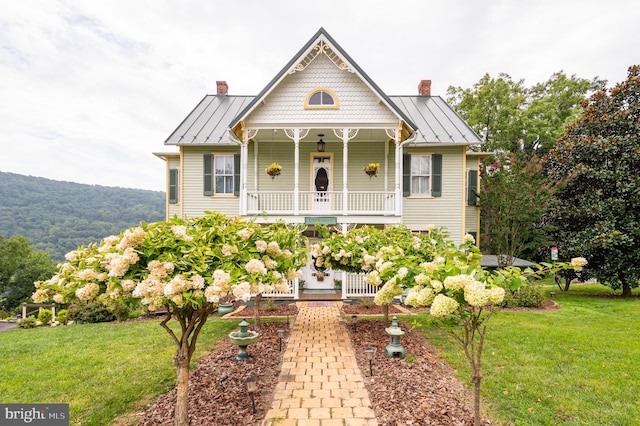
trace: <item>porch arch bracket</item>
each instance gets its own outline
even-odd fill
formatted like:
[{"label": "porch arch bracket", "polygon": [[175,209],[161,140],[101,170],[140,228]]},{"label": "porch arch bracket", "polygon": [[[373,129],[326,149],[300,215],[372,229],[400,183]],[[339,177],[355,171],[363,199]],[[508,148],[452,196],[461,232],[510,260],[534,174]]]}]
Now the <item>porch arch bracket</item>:
[{"label": "porch arch bracket", "polygon": [[[289,137],[291,140],[295,140],[295,129],[285,129],[284,132],[288,138]],[[299,129],[299,140],[303,139],[308,135],[309,131],[309,129]]]},{"label": "porch arch bracket", "polygon": [[385,129],[386,135],[391,139],[395,141],[396,137],[396,129]]},{"label": "porch arch bracket", "polygon": [[[359,130],[360,129],[347,129],[347,140],[351,140],[352,139],[358,134]],[[333,129],[334,135],[338,138],[342,140],[343,139],[344,129]]]}]

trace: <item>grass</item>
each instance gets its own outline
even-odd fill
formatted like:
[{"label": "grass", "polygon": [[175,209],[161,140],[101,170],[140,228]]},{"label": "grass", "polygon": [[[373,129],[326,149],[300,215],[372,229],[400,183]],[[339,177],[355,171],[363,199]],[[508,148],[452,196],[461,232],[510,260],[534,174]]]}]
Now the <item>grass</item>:
[{"label": "grass", "polygon": [[[65,403],[70,405],[71,425],[107,425],[123,414],[141,410],[175,384],[176,374],[172,361],[176,346],[165,330],[160,327],[158,319],[140,322],[87,324],[53,328],[49,327],[24,330],[16,329],[0,333],[0,343],[3,367],[0,371],[0,403]],[[236,327],[238,321],[225,321],[212,317],[206,323],[198,338],[198,348],[194,356],[195,361],[209,351],[214,343]]]},{"label": "grass", "polygon": [[[640,405],[637,398],[640,392],[640,298],[627,299],[603,297],[609,290],[599,285],[573,285],[568,293],[556,291],[560,310],[540,312],[503,311],[491,317],[483,357],[483,379],[482,386],[483,408],[496,425],[640,425]],[[442,355],[466,383],[470,377],[471,372],[463,353],[448,333],[435,327],[431,319],[425,315],[418,320],[424,325],[423,330],[434,345],[442,351]]]}]

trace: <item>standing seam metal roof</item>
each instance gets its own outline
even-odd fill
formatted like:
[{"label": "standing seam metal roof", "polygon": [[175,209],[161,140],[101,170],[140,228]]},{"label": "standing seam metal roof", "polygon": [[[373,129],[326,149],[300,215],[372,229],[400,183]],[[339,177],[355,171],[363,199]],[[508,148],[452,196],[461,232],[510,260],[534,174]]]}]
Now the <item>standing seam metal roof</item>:
[{"label": "standing seam metal roof", "polygon": [[[453,109],[439,96],[390,96],[390,98],[417,127],[416,136],[411,144],[475,144],[482,143],[481,139]],[[240,111],[255,98],[250,96],[207,95],[203,99],[165,141],[165,145],[229,144],[237,142],[229,137],[230,124]]]},{"label": "standing seam metal roof", "polygon": [[450,143],[471,144],[482,143],[481,139],[455,111],[439,96],[389,96],[417,126],[416,137],[412,143]]},{"label": "standing seam metal roof", "polygon": [[248,103],[255,98],[250,96],[206,95],[192,111],[165,141],[165,145],[206,144],[227,144],[236,142],[229,135],[229,124]]}]

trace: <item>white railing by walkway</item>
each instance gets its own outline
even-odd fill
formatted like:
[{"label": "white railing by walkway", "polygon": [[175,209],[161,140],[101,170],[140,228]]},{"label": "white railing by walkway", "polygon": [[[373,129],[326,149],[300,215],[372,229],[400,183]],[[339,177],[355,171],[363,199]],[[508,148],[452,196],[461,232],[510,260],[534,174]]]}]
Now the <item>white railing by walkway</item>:
[{"label": "white railing by walkway", "polygon": [[[297,277],[294,281],[288,281],[289,288],[289,292],[285,293],[275,292],[263,293],[262,296],[265,297],[287,298],[291,298],[295,300],[299,299],[299,292],[298,281]],[[255,297],[255,294],[252,294],[252,297]]]},{"label": "white railing by walkway", "polygon": [[296,204],[296,193],[292,191],[248,191],[247,196],[247,214],[278,214],[282,215],[309,214],[327,214],[340,215],[344,214],[371,215],[390,215],[395,214],[396,197],[394,192],[384,191],[366,191],[348,192],[345,207],[344,193],[340,191],[317,192],[311,191],[299,191]]},{"label": "white railing by walkway", "polygon": [[357,297],[374,297],[377,292],[381,287],[371,285],[365,282],[366,273],[348,273],[343,273],[342,295],[342,299],[345,299]]}]

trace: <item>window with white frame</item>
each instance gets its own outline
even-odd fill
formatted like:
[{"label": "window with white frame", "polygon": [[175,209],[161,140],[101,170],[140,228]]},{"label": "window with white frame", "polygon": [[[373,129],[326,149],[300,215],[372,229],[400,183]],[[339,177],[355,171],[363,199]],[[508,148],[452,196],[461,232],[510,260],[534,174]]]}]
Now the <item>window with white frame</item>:
[{"label": "window with white frame", "polygon": [[443,165],[443,158],[442,154],[433,154],[412,153],[410,154],[403,154],[402,171],[403,180],[402,183],[402,193],[404,197],[414,196],[421,197],[442,197]]},{"label": "window with white frame", "polygon": [[234,195],[234,155],[214,155],[214,171],[215,193],[219,195]]},{"label": "window with white frame", "polygon": [[431,155],[411,155],[411,195],[431,195]]},{"label": "window with white frame", "polygon": [[203,196],[228,195],[239,196],[240,192],[239,186],[240,180],[240,155],[236,153],[231,154],[203,154]]}]

